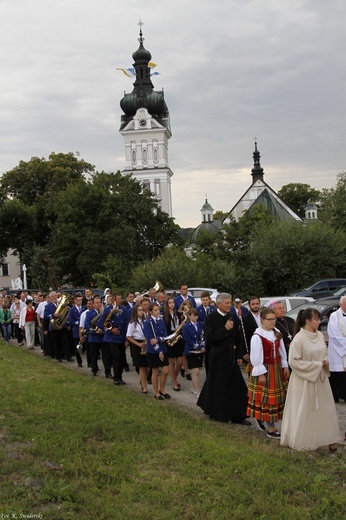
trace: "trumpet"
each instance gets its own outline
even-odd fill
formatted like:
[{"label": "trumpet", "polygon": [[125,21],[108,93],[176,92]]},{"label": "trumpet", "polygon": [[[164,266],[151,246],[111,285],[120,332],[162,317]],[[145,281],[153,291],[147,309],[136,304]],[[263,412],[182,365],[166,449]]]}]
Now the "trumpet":
[{"label": "trumpet", "polygon": [[81,338],[79,342],[76,347],[77,352],[82,353],[83,351],[83,344],[85,340],[87,337],[88,333],[86,329],[84,327],[81,331]]}]

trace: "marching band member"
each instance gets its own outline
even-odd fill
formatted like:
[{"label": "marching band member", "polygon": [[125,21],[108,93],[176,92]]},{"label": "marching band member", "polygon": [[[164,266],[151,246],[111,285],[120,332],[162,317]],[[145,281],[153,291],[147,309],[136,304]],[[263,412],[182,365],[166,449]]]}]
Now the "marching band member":
[{"label": "marching band member", "polygon": [[117,299],[121,300],[121,296],[116,293],[111,304],[106,306],[105,307],[102,314],[97,323],[97,326],[104,331],[103,341],[105,345],[102,351],[102,357],[105,368],[106,377],[109,377],[111,367],[113,367],[113,376],[115,385],[122,385],[127,384],[122,380],[123,364],[123,354],[126,330],[126,311],[125,307],[119,308]]},{"label": "marching band member", "polygon": [[195,299],[190,295],[188,293],[188,288],[187,284],[182,284],[180,288],[180,293],[181,294],[176,297],[175,298],[175,306],[177,310],[181,307],[182,303],[185,303],[188,299],[191,303],[193,308],[197,307]]},{"label": "marching band member", "polygon": [[97,321],[101,314],[102,305],[101,298],[96,295],[92,300],[93,306],[85,312],[84,328],[87,332],[87,339],[89,347],[90,355],[90,364],[93,377],[97,375],[98,367],[98,363],[97,363],[100,351],[101,346],[103,343],[103,335],[101,330],[97,326]]},{"label": "marching band member", "polygon": [[211,301],[210,295],[208,291],[203,291],[201,294],[201,305],[197,306],[198,316],[198,321],[204,323],[205,320],[208,315],[212,312],[216,310],[216,306],[210,305]]},{"label": "marching band member", "polygon": [[[79,341],[79,327],[81,314],[86,310],[82,305],[82,301],[83,297],[79,295],[75,297],[75,304],[69,309],[68,318],[68,326],[72,327],[73,345],[74,355],[76,356],[77,362],[79,367],[82,367],[82,359],[80,354],[77,348]],[[66,359],[69,360],[70,356]]]},{"label": "marching band member", "polygon": [[67,324],[61,330],[57,330],[53,329],[51,320],[59,315],[56,312],[58,307],[57,300],[58,296],[56,291],[51,291],[49,295],[50,300],[45,307],[44,312],[44,321],[45,327],[44,333],[48,338],[48,347],[47,352],[51,357],[56,359],[61,362],[62,358],[66,351],[67,347]]},{"label": "marching band member", "polygon": [[[192,302],[187,298],[186,300],[182,302],[177,312],[181,319],[182,320],[184,315],[189,309],[194,308]],[[183,354],[183,367],[182,367],[180,372],[181,372],[182,377],[186,377],[187,380],[191,381],[192,379],[191,375],[189,371],[187,360],[185,354]],[[175,305],[176,303],[176,297],[175,299]]]},{"label": "marching band member", "polygon": [[183,326],[182,333],[185,344],[185,348],[184,352],[186,357],[189,369],[192,373],[191,392],[195,394],[198,398],[200,393],[199,378],[199,373],[203,363],[203,357],[205,350],[205,344],[202,337],[203,327],[203,323],[198,320],[199,314],[197,310],[192,308],[188,312],[189,321]]},{"label": "marching band member", "polygon": [[147,394],[147,378],[149,371],[147,357],[145,347],[146,343],[144,333],[143,308],[141,304],[133,306],[131,319],[128,325],[126,337],[131,344],[133,361],[134,366],[139,369],[140,382],[142,390],[142,393]]},{"label": "marching band member", "polygon": [[[169,363],[168,371],[173,385],[173,390],[180,391],[180,385],[177,380],[177,377],[183,365],[184,340],[181,337],[172,347],[168,346],[168,350],[167,352]],[[182,319],[175,309],[175,305],[174,298],[168,297],[165,302],[163,317],[166,327],[168,335],[170,335],[174,333],[181,323]]]},{"label": "marching band member", "polygon": [[48,302],[49,297],[45,296],[47,295],[42,295],[42,299],[38,305],[35,310],[37,319],[38,330],[38,334],[41,347],[42,351],[45,352],[45,340],[46,338],[44,334],[44,322],[43,324],[44,316],[44,310]]},{"label": "marching band member", "polygon": [[[79,344],[83,343],[82,349],[82,353],[86,352],[87,360],[87,365],[90,369],[91,365],[90,346],[88,340],[88,334],[85,328],[86,313],[93,308],[94,303],[93,302],[93,297],[86,300],[86,309],[81,313],[79,327]],[[82,302],[83,304],[84,298]]]},{"label": "marching band member", "polygon": [[[144,335],[146,339],[146,349],[148,362],[148,366],[152,369],[152,382],[155,399],[159,400],[170,399],[171,397],[165,390],[165,386],[168,373],[168,364],[167,347],[164,339],[167,335],[166,325],[160,316],[160,307],[155,303],[149,305],[150,316],[144,323]],[[160,382],[159,379],[159,367],[161,369]]]}]

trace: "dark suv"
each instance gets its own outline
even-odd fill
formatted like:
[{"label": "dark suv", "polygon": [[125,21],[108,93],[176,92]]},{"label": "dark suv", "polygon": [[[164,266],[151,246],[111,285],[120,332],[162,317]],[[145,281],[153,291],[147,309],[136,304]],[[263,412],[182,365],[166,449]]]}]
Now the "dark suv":
[{"label": "dark suv", "polygon": [[315,298],[313,299],[323,298],[332,294],[338,289],[343,286],[346,286],[346,279],[342,278],[336,278],[332,279],[327,279],[321,280],[317,282],[310,287],[306,289],[289,294],[289,296],[307,296]]}]

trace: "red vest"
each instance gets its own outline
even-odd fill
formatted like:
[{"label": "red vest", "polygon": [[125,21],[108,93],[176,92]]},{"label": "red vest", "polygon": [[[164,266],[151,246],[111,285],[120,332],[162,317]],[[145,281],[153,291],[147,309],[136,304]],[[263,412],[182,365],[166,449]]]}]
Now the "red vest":
[{"label": "red vest", "polygon": [[276,338],[274,343],[271,341],[257,334],[261,339],[262,344],[263,348],[263,356],[264,354],[263,364],[271,364],[280,363],[281,361],[281,357],[279,351],[280,341],[281,340]]}]

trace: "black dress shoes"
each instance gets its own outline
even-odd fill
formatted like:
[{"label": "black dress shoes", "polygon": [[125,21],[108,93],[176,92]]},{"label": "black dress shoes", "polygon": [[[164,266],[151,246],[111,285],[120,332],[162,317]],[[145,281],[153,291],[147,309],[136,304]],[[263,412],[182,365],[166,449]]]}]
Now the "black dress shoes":
[{"label": "black dress shoes", "polygon": [[244,420],[242,421],[232,421],[231,420],[232,424],[237,424],[247,426],[252,426],[252,423],[250,421]]},{"label": "black dress shoes", "polygon": [[159,393],[161,394],[159,395],[166,399],[171,399],[171,396],[167,393],[165,393],[165,394],[160,391]]}]

